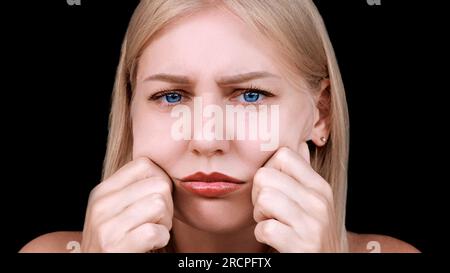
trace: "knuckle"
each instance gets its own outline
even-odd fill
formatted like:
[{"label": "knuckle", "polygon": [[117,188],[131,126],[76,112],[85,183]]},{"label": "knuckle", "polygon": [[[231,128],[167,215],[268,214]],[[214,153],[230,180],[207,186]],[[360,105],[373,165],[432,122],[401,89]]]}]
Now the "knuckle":
[{"label": "knuckle", "polygon": [[157,197],[152,200],[152,208],[157,214],[158,215],[162,215],[166,212],[167,208],[165,201],[161,198]]},{"label": "knuckle", "polygon": [[271,238],[276,231],[276,223],[274,219],[270,219],[261,223],[260,229],[261,235],[263,238],[267,240],[267,239]]},{"label": "knuckle", "polygon": [[166,193],[171,194],[172,190],[172,185],[171,183],[173,182],[169,181],[163,180],[163,184],[162,182],[163,187],[163,191]]},{"label": "knuckle", "polygon": [[259,184],[260,181],[262,176],[263,176],[264,170],[265,172],[264,167],[260,168],[256,171],[256,172],[253,178],[253,184]]},{"label": "knuckle", "polygon": [[268,217],[264,216],[266,215],[266,209],[259,203],[255,203],[255,205],[253,211],[253,219],[257,222],[259,222],[264,220]]},{"label": "knuckle", "polygon": [[155,224],[147,223],[142,226],[143,239],[149,244],[153,250],[157,245],[163,244],[161,245],[165,246],[169,242],[170,236],[168,229],[164,228],[165,227],[159,228]]},{"label": "knuckle", "polygon": [[253,183],[257,185],[262,185],[264,182],[265,181],[265,177],[267,177],[270,172],[269,168],[265,167],[262,167],[258,169],[254,176],[254,180]]},{"label": "knuckle", "polygon": [[102,183],[100,183],[94,187],[90,192],[89,196],[89,200],[93,200],[97,199],[100,195],[101,193]]},{"label": "knuckle", "polygon": [[286,157],[291,151],[289,148],[285,147],[281,147],[277,152],[276,156],[280,158]]},{"label": "knuckle", "polygon": [[270,188],[266,187],[261,189],[257,197],[256,203],[264,208],[267,204],[270,204],[270,201],[272,197],[272,191]]},{"label": "knuckle", "polygon": [[144,169],[149,169],[152,165],[152,164],[149,158],[145,157],[140,157],[135,160],[136,164]]},{"label": "knuckle", "polygon": [[170,236],[169,229],[165,228],[163,228],[162,231],[159,236],[160,236],[162,243],[164,246],[167,245],[170,239]]},{"label": "knuckle", "polygon": [[149,241],[154,241],[157,236],[157,230],[154,224],[148,223],[147,223],[142,226],[142,233],[145,239]]},{"label": "knuckle", "polygon": [[260,221],[264,219],[267,219],[268,211],[268,203],[264,201],[261,201],[260,196],[255,204],[255,206],[253,212],[253,217],[255,220],[256,221]]},{"label": "knuckle", "polygon": [[104,213],[104,212],[107,208],[108,204],[107,204],[108,202],[106,198],[102,198],[93,202],[91,206],[91,210],[94,217],[95,218]]},{"label": "knuckle", "polygon": [[166,217],[164,223],[161,223],[169,230],[173,229],[172,228],[173,223],[172,221],[172,217]]},{"label": "knuckle", "polygon": [[159,216],[161,216],[161,217],[165,215],[169,208],[168,208],[167,204],[163,195],[159,193],[155,193],[151,195],[151,199],[148,201],[151,203],[151,207],[154,212]]},{"label": "knuckle", "polygon": [[257,202],[256,200],[253,212],[253,217],[256,222],[264,220],[268,218],[267,215],[269,214],[268,211],[268,207],[267,202],[263,201],[260,201],[263,199],[260,197],[258,197]]},{"label": "knuckle", "polygon": [[286,163],[288,160],[292,152],[289,148],[285,147],[281,147],[277,152],[275,155],[276,160],[278,160],[282,165]]},{"label": "knuckle", "polygon": [[157,186],[159,191],[163,193],[169,193],[171,192],[171,188],[169,182],[163,178],[161,177],[156,180],[155,186]]},{"label": "knuckle", "polygon": [[312,197],[310,201],[313,208],[323,214],[328,212],[329,206],[330,205],[328,199],[323,196],[322,195],[315,192],[316,191],[312,191],[310,192]]}]

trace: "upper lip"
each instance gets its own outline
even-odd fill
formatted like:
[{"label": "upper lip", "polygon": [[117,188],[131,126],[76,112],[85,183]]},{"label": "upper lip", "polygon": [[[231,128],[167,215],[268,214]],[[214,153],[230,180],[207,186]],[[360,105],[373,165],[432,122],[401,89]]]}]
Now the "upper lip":
[{"label": "upper lip", "polygon": [[240,183],[244,183],[244,181],[237,179],[221,173],[217,172],[213,172],[209,174],[206,174],[202,172],[197,172],[193,174],[192,174],[181,179],[182,182],[190,182],[194,181],[205,182],[221,182]]}]

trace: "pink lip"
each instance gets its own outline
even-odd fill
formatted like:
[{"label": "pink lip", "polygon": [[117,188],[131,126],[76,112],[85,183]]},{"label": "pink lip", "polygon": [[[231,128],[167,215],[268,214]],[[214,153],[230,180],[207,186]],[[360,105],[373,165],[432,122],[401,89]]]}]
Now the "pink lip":
[{"label": "pink lip", "polygon": [[181,179],[181,185],[186,189],[191,192],[201,196],[208,197],[217,197],[225,195],[229,193],[238,190],[246,182],[226,175],[221,173],[215,172],[209,174],[205,174],[201,172],[196,173],[188,176]]}]

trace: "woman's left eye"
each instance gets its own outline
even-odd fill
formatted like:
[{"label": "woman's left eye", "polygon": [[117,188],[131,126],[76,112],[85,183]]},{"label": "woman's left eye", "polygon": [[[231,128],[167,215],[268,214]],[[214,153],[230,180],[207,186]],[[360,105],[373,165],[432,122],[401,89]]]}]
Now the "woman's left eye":
[{"label": "woman's left eye", "polygon": [[261,94],[256,92],[246,92],[243,94],[242,95],[245,102],[256,102],[261,98],[265,96]]},{"label": "woman's left eye", "polygon": [[237,96],[236,95],[237,100],[241,103],[248,104],[254,104],[258,103],[267,97],[270,97],[271,95],[270,93],[262,90],[254,89],[250,89],[244,92],[243,92]]}]

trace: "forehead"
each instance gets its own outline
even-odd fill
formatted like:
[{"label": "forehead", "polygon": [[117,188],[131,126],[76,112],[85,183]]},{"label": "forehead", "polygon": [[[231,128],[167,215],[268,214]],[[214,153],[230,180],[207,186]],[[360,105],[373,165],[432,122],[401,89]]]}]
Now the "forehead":
[{"label": "forehead", "polygon": [[155,36],[144,51],[140,59],[138,75],[138,80],[150,74],[160,73],[197,74],[201,76],[244,73],[250,71],[266,71],[276,74],[281,74],[277,61],[276,49],[271,41],[256,33],[238,17],[229,11],[215,8],[210,8],[186,17],[176,20]]}]

